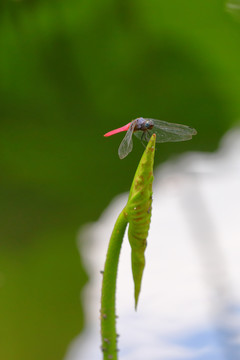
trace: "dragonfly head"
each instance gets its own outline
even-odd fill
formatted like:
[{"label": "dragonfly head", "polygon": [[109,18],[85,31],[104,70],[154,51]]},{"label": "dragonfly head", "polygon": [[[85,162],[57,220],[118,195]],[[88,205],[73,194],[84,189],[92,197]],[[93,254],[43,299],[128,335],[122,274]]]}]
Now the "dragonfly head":
[{"label": "dragonfly head", "polygon": [[152,120],[148,120],[145,122],[145,126],[147,130],[149,130],[153,128],[154,124]]}]

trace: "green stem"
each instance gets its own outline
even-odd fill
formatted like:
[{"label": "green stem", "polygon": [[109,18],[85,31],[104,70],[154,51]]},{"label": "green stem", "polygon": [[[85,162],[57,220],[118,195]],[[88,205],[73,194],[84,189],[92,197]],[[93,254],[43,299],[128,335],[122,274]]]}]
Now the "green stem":
[{"label": "green stem", "polygon": [[110,240],[107,253],[103,275],[102,287],[101,306],[100,315],[101,313],[101,330],[102,342],[103,360],[117,360],[117,343],[116,322],[115,305],[116,283],[118,265],[120,252],[126,227],[128,222],[124,209],[120,214],[115,224]]}]

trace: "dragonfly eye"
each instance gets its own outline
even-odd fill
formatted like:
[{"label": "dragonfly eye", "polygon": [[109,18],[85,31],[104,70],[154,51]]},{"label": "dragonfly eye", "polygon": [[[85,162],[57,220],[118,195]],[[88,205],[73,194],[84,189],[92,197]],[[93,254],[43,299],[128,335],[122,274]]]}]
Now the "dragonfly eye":
[{"label": "dragonfly eye", "polygon": [[148,121],[145,123],[146,130],[147,129],[152,129],[153,125],[152,122]]},{"label": "dragonfly eye", "polygon": [[147,120],[146,122],[145,120],[143,132],[145,130],[151,130],[153,127],[153,122],[151,120]]}]

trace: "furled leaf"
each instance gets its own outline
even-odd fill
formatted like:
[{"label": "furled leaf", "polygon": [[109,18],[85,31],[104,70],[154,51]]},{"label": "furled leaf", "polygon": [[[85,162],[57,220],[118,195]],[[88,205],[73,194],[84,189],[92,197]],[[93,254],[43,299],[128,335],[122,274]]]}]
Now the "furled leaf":
[{"label": "furled leaf", "polygon": [[131,256],[133,277],[135,289],[134,293],[135,295],[135,308],[137,308],[138,299],[141,287],[141,283],[143,272],[145,265],[145,258],[144,254],[147,243],[147,238],[151,219],[152,197],[153,168],[156,137],[154,133],[147,146],[138,166],[130,191],[128,202],[125,208],[125,213],[128,219],[129,223],[128,236],[132,251]]}]

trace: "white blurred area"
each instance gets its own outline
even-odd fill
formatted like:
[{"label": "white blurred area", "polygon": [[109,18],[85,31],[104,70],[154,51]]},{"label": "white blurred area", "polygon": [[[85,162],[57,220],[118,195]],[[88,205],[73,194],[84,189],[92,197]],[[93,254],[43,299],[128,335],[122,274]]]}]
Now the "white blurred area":
[{"label": "white blurred area", "polygon": [[[126,235],[124,239],[119,266],[117,288],[117,311],[118,315],[117,328],[120,335],[119,346],[119,360],[172,360],[183,359],[206,360],[240,360],[240,136],[240,129],[234,129],[223,138],[217,153],[189,153],[170,160],[155,170],[152,219],[146,254],[146,263],[137,313],[134,309],[133,285],[130,261],[130,249]],[[88,225],[79,233],[79,245],[90,279],[85,289],[84,298],[86,321],[85,331],[70,345],[65,360],[101,360],[99,312],[100,306],[101,278],[100,270],[103,269],[108,243],[115,220],[127,202],[127,193],[113,200],[97,222]],[[159,146],[155,156],[161,156],[161,146]]]},{"label": "white blurred area", "polygon": [[228,0],[226,3],[226,11],[230,13],[233,17],[234,18],[238,20],[240,19],[240,0]]}]

